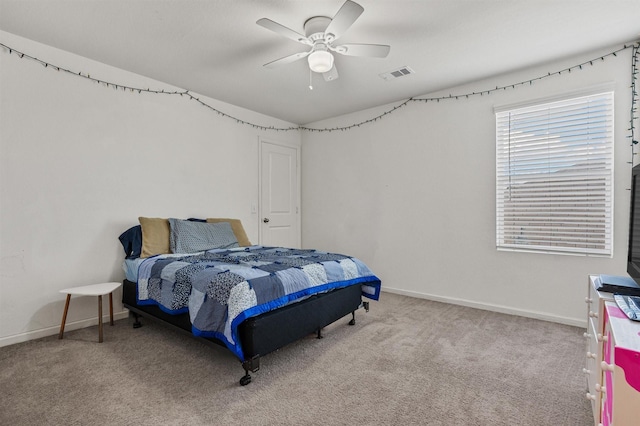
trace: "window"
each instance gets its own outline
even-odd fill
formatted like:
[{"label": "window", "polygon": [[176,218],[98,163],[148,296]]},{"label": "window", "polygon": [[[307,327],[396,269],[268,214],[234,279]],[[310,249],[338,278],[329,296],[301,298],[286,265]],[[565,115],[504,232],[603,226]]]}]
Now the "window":
[{"label": "window", "polygon": [[613,163],[613,91],[514,109],[496,110],[496,171],[497,249],[612,256]]}]

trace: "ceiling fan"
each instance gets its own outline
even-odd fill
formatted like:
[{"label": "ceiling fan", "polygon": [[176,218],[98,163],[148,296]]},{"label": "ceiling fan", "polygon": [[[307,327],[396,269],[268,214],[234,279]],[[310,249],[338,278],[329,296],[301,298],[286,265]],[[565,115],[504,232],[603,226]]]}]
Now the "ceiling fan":
[{"label": "ceiling fan", "polygon": [[321,73],[326,81],[332,81],[339,77],[336,69],[332,52],[348,56],[365,57],[376,57],[383,58],[387,56],[391,46],[375,44],[352,44],[334,45],[335,41],[345,33],[364,11],[363,7],[350,0],[346,0],[334,17],[316,16],[309,19],[304,23],[305,36],[278,23],[266,18],[259,19],[256,23],[261,26],[288,38],[311,47],[308,51],[296,53],[264,64],[266,68],[291,63],[297,60],[307,57],[310,70],[317,73]]}]

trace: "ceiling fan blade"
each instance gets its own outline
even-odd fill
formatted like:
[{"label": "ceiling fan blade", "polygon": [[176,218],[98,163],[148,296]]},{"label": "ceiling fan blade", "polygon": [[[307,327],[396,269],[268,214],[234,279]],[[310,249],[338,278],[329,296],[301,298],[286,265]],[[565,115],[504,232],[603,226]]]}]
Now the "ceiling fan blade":
[{"label": "ceiling fan blade", "polygon": [[269,68],[273,67],[286,64],[291,63],[298,60],[303,58],[309,55],[312,52],[308,51],[310,52],[301,52],[278,59],[270,62],[266,64],[263,66]]},{"label": "ceiling fan blade", "polygon": [[334,66],[329,71],[322,74],[324,78],[325,81],[329,82],[335,80],[339,77],[337,70],[334,63]]},{"label": "ceiling fan blade", "polygon": [[344,44],[331,49],[341,54],[348,56],[369,57],[373,57],[384,58],[388,55],[390,51],[390,45],[366,44]]},{"label": "ceiling fan blade", "polygon": [[334,41],[343,35],[358,18],[363,13],[364,8],[358,4],[350,0],[347,0],[335,15],[325,31],[325,36],[328,42]]},{"label": "ceiling fan blade", "polygon": [[293,30],[286,27],[267,18],[262,18],[255,22],[261,26],[285,37],[304,44],[308,45],[312,45],[312,42],[309,41],[306,36],[300,34]]}]

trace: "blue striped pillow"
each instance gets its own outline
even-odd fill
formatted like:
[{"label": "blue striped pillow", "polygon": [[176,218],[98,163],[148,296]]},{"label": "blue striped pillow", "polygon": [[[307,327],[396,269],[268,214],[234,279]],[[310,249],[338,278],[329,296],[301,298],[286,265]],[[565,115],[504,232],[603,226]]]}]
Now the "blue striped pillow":
[{"label": "blue striped pillow", "polygon": [[170,231],[170,248],[172,253],[191,253],[213,249],[223,249],[239,247],[238,242],[230,224],[227,222],[214,223],[198,222],[171,218],[169,219]]}]

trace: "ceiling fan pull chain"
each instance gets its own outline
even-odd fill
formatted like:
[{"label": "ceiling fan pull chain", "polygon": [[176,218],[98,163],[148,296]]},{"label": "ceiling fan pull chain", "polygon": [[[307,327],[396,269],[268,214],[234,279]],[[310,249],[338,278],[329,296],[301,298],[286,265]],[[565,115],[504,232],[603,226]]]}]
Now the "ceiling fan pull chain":
[{"label": "ceiling fan pull chain", "polygon": [[309,69],[309,89],[312,90],[313,90],[312,81],[312,74],[313,74],[311,69]]}]

